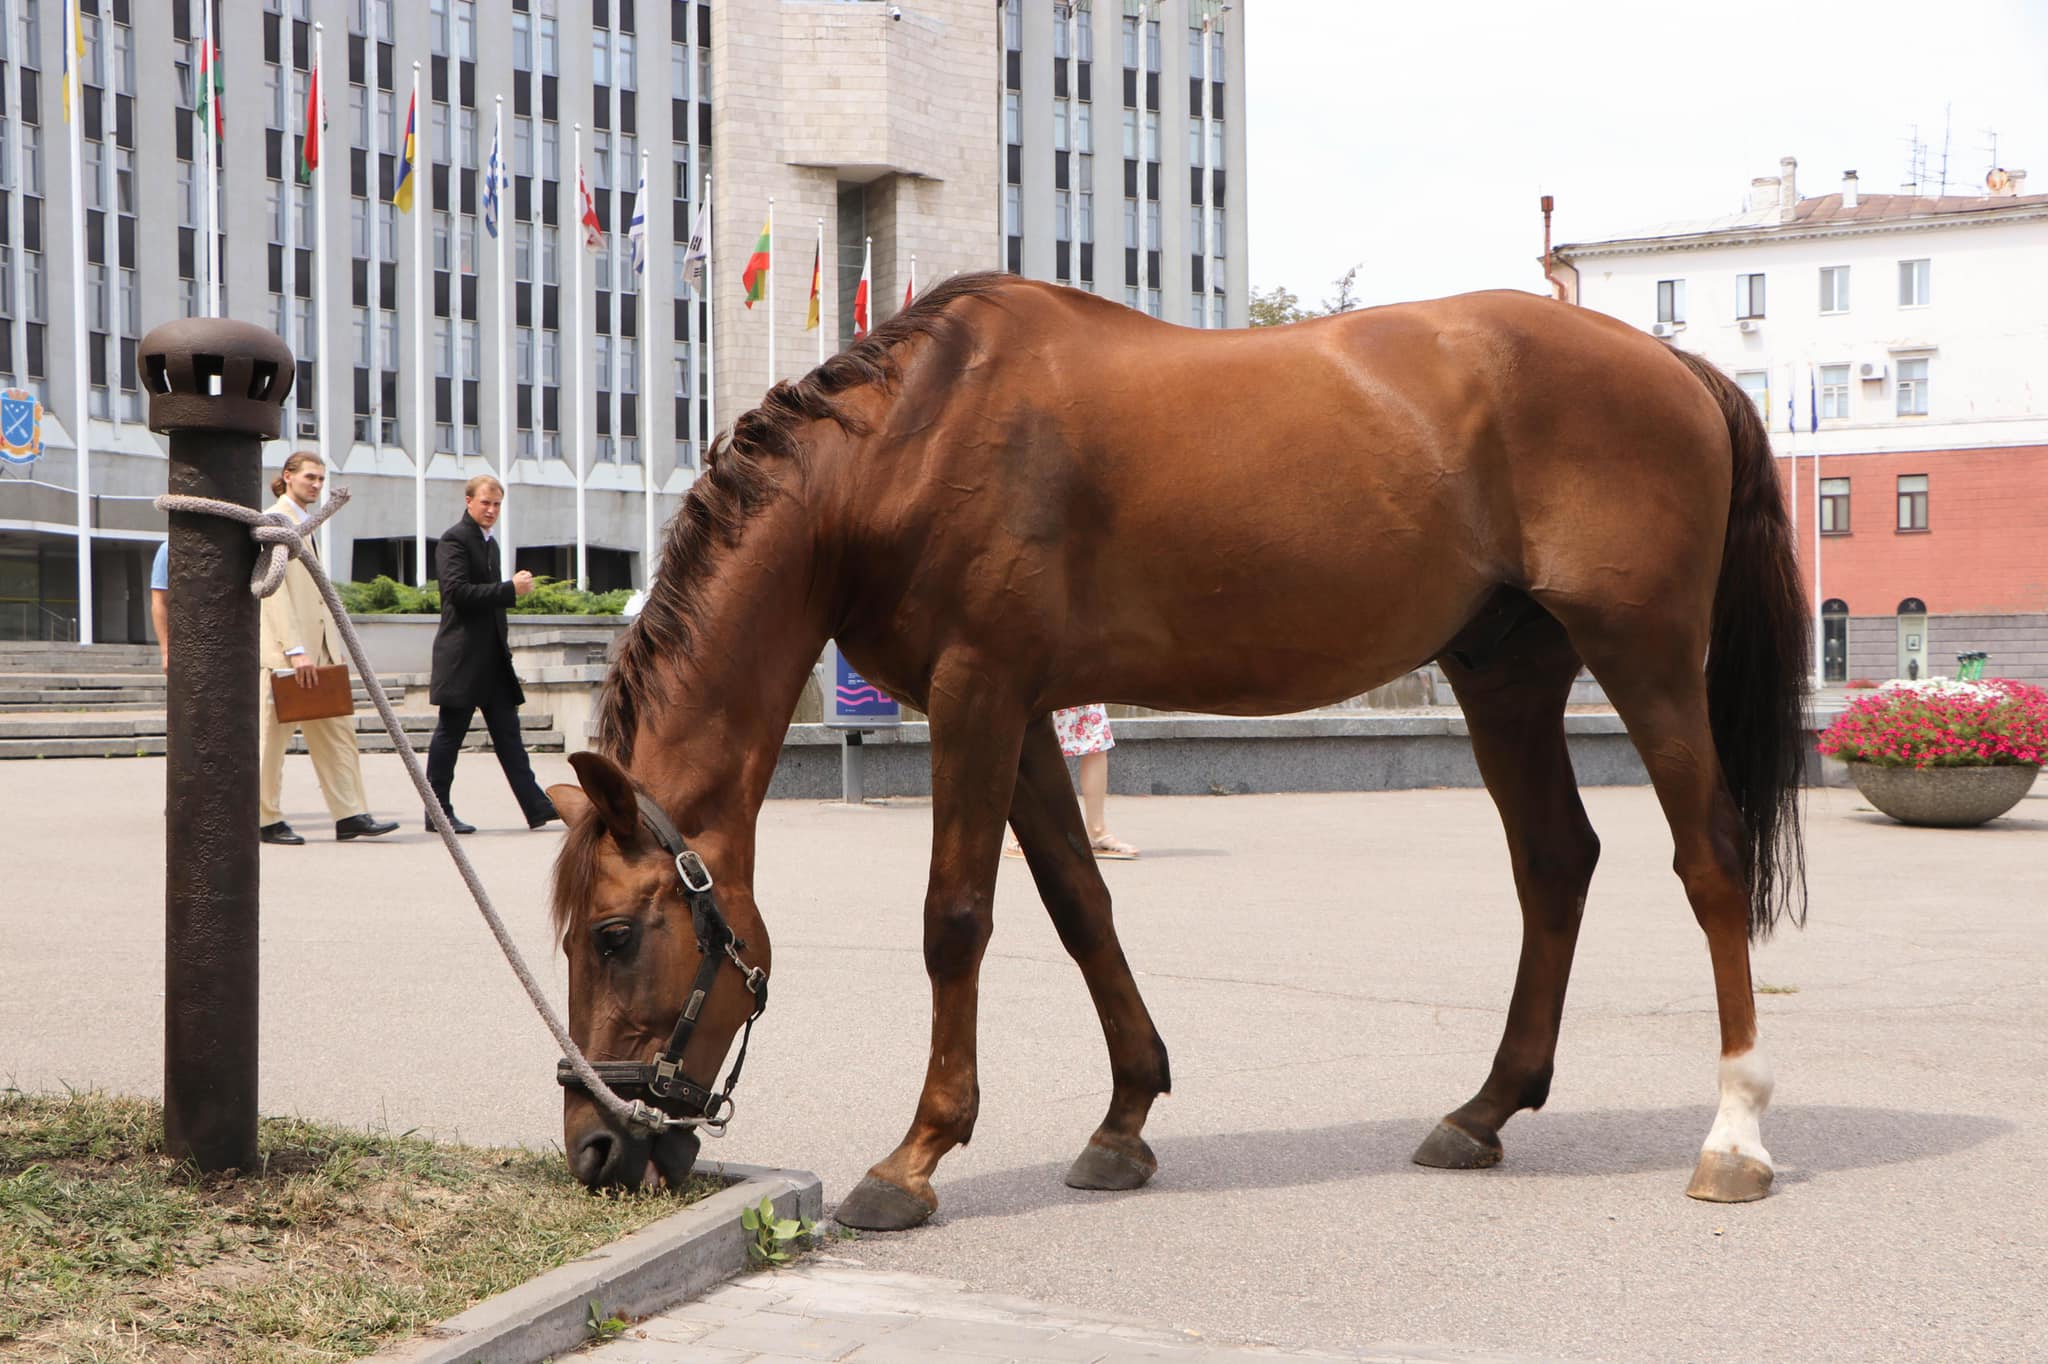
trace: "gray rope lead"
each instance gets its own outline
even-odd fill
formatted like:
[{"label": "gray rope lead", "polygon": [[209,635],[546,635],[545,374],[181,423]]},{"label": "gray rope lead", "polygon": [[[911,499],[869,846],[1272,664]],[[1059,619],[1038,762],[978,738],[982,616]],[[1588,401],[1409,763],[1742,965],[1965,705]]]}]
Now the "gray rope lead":
[{"label": "gray rope lead", "polygon": [[340,629],[348,651],[436,829],[513,970],[588,1093],[621,1125],[653,1134],[670,1128],[702,1125],[699,1119],[673,1118],[638,1100],[628,1104],[602,1081],[560,1021],[516,947],[460,843],[364,651],[349,614],[305,537],[349,500],[347,489],[332,489],[327,505],[300,523],[281,512],[262,512],[234,503],[208,498],[171,494],[157,496],[154,505],[161,511],[220,516],[250,526],[252,538],[262,547],[251,583],[252,594],[260,598],[273,594],[284,579],[288,558],[296,558],[308,568]]}]

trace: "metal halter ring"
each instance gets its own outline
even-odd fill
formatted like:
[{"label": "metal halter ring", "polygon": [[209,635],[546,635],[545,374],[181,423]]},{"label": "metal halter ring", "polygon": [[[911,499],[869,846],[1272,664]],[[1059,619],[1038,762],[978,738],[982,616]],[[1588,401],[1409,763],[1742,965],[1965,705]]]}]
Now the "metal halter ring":
[{"label": "metal halter ring", "polygon": [[[692,894],[708,894],[713,888],[713,879],[708,866],[695,850],[685,849],[675,855],[675,866],[684,888]],[[693,870],[697,879],[693,879]]]}]

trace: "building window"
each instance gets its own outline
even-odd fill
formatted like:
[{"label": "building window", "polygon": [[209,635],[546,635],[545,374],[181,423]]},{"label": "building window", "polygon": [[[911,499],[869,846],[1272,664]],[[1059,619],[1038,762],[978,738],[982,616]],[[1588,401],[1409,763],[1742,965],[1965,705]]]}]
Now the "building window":
[{"label": "building window", "polygon": [[1846,477],[1822,479],[1820,483],[1820,528],[1824,535],[1846,535],[1850,533],[1850,479]]},{"label": "building window", "polygon": [[1819,387],[1820,417],[1824,419],[1846,419],[1849,415],[1849,364],[1821,366],[1819,370]]},{"label": "building window", "polygon": [[1736,315],[1738,319],[1762,319],[1765,315],[1765,276],[1760,273],[1738,275],[1736,293]]},{"label": "building window", "polygon": [[1752,400],[1768,425],[1769,384],[1768,373],[1764,371],[1743,371],[1735,375],[1738,385]]},{"label": "building window", "polygon": [[1139,62],[1139,18],[1128,15],[1122,19],[1121,32],[1121,46],[1122,66],[1128,69],[1137,69]]},{"label": "building window", "polygon": [[1016,92],[1006,92],[1004,102],[1005,140],[1008,145],[1020,145],[1022,141],[1021,132],[1021,95]]},{"label": "building window", "polygon": [[1928,505],[1929,479],[1925,474],[1898,476],[1897,481],[1898,531],[1926,531],[1929,527],[1929,509]]},{"label": "building window", "polygon": [[1899,275],[1899,307],[1922,307],[1930,303],[1930,285],[1931,263],[1929,259],[1901,260],[1898,265]]},{"label": "building window", "polygon": [[1898,362],[1898,377],[1896,387],[1896,414],[1900,416],[1924,416],[1928,414],[1929,360],[1924,358],[1903,359]]},{"label": "building window", "polygon": [[1657,285],[1657,321],[1667,325],[1683,325],[1686,320],[1686,281],[1680,280],[1660,280]]},{"label": "building window", "polygon": [[1849,310],[1849,266],[1823,267],[1820,271],[1820,310],[1823,314],[1844,313]]}]

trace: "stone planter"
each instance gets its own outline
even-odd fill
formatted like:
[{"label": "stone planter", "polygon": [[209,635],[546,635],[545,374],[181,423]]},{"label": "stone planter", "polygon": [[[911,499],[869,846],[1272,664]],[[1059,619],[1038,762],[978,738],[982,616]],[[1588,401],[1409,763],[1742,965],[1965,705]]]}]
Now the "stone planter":
[{"label": "stone planter", "polygon": [[2032,765],[1918,768],[1890,767],[1852,761],[1846,765],[1857,788],[1878,810],[1905,824],[1940,827],[1965,827],[1979,825],[2004,814],[2026,796],[2041,769]]}]

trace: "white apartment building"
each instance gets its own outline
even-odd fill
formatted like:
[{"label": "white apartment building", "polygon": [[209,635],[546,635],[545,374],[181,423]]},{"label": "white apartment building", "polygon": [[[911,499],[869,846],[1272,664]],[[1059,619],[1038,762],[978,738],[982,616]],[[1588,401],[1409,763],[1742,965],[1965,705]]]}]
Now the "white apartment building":
[{"label": "white apartment building", "polygon": [[1805,580],[1819,583],[1827,673],[1832,680],[1945,672],[1962,649],[1988,649],[1994,674],[2048,679],[2048,352],[2048,195],[2027,195],[2024,172],[1993,172],[1982,195],[1865,194],[1852,170],[1818,196],[1800,196],[1795,159],[1787,156],[1776,174],[1752,180],[1739,212],[1558,246],[1547,269],[1562,297],[1620,318],[1714,361],[1754,396],[1773,434],[1800,534]]}]

